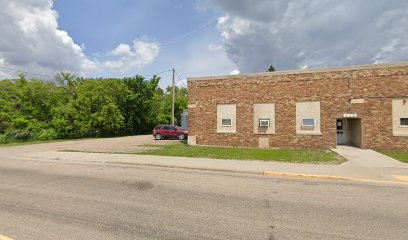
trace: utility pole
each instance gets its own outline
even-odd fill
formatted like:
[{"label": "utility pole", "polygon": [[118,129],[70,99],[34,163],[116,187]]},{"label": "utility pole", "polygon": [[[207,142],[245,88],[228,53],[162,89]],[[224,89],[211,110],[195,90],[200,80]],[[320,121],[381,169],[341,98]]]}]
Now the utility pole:
[{"label": "utility pole", "polygon": [[172,112],[171,121],[171,125],[174,125],[175,124],[174,120],[175,104],[175,70],[173,67],[172,72]]}]

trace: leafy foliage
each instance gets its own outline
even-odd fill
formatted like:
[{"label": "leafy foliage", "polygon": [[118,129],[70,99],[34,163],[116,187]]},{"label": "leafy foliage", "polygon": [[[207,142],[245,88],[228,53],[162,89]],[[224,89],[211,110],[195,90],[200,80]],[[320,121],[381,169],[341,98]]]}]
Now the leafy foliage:
[{"label": "leafy foliage", "polygon": [[[155,76],[148,80],[139,75],[132,77],[119,79],[111,78],[98,79],[90,78],[85,79],[74,76],[68,73],[62,73],[57,75],[55,82],[46,82],[34,79],[28,80],[22,74],[17,80],[0,80],[0,143],[35,139],[44,140],[101,136],[112,136],[142,134],[150,132],[155,125],[170,122],[172,98],[170,88],[165,91],[158,87],[160,78]],[[176,88],[177,95],[175,109],[176,123],[180,123],[180,114],[187,106],[187,90],[183,88]]]}]

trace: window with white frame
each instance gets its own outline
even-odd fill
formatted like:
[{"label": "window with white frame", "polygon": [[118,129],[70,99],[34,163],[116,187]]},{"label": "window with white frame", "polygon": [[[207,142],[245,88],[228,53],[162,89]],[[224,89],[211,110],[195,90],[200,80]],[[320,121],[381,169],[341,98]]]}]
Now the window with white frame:
[{"label": "window with white frame", "polygon": [[263,119],[259,119],[259,126],[262,127],[269,127],[270,125],[270,120],[269,118],[265,118]]},{"label": "window with white frame", "polygon": [[301,125],[303,127],[315,127],[316,123],[315,119],[313,118],[302,118]]},{"label": "window with white frame", "polygon": [[221,126],[226,127],[231,127],[232,125],[232,119],[228,118],[223,118],[221,121]]},{"label": "window with white frame", "polygon": [[404,117],[400,118],[400,126],[403,127],[408,127],[408,117]]}]

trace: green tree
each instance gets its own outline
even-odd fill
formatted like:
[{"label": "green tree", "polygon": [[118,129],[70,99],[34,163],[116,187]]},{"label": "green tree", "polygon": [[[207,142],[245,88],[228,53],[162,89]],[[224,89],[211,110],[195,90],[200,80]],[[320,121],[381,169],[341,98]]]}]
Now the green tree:
[{"label": "green tree", "polygon": [[77,99],[76,101],[79,112],[78,118],[81,122],[81,133],[87,135],[95,133],[98,135],[117,135],[123,124],[124,118],[119,108],[119,104],[124,101],[125,98],[130,92],[124,82],[113,79],[87,79],[82,81],[77,88]]},{"label": "green tree", "polygon": [[60,138],[74,138],[82,136],[81,131],[81,125],[80,112],[78,98],[78,86],[84,79],[74,76],[69,73],[61,73],[56,76],[56,80],[59,87],[56,90],[56,104],[52,111],[52,120],[51,124],[53,128],[57,133]]},{"label": "green tree", "polygon": [[138,75],[131,78],[124,78],[123,80],[130,92],[125,98],[121,105],[121,111],[123,115],[125,124],[124,129],[126,133],[131,134],[137,134],[144,133],[151,130],[156,123],[156,118],[152,112],[155,109],[152,109],[152,105],[154,105],[154,96],[160,80],[160,78],[154,75],[150,80],[146,80],[143,76]]},{"label": "green tree", "polygon": [[[166,88],[166,92],[163,93],[162,99],[162,103],[159,116],[158,117],[159,122],[163,124],[169,124],[171,120],[172,104],[172,87],[170,86]],[[175,123],[176,125],[180,125],[181,121],[181,115],[184,109],[186,109],[188,104],[187,95],[187,90],[186,88],[182,88],[176,87],[175,90],[176,94],[175,105],[175,109],[174,113],[175,117]]]},{"label": "green tree", "polygon": [[268,67],[268,72],[274,72],[275,71],[275,67],[272,65],[270,65],[269,69]]},{"label": "green tree", "polygon": [[[0,80],[0,143],[11,141],[34,139],[46,140],[60,138],[76,138],[88,136],[110,136],[139,134],[150,132],[154,126],[160,123],[169,123],[171,115],[172,93],[170,87],[164,91],[158,87],[160,78],[156,76],[146,80],[143,76],[138,75],[134,77],[118,79],[114,78],[95,79],[91,78],[81,78],[68,73],[59,73],[54,81],[43,81],[36,79],[27,79],[21,74],[17,80]],[[176,124],[180,124],[180,115],[187,106],[187,88],[176,88],[176,101],[175,108]]]}]

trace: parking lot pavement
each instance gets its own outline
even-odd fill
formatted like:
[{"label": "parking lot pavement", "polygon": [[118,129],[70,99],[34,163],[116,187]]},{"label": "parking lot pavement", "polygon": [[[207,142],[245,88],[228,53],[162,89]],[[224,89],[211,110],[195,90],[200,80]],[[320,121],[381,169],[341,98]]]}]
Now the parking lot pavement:
[{"label": "parking lot pavement", "polygon": [[20,152],[32,152],[55,151],[62,150],[75,151],[96,152],[113,153],[117,152],[128,153],[132,153],[139,152],[143,149],[148,148],[143,145],[158,145],[171,144],[178,143],[178,140],[155,140],[152,135],[139,135],[137,136],[133,136],[110,138],[103,138],[91,139],[77,140],[58,142],[38,144],[25,145],[9,147],[5,146],[0,148],[0,152],[7,152],[11,153]]}]

